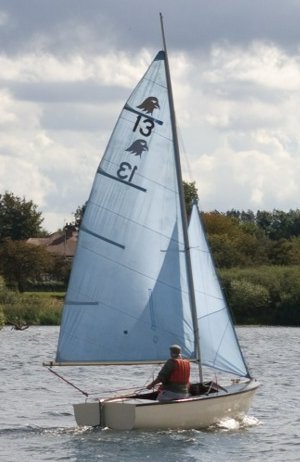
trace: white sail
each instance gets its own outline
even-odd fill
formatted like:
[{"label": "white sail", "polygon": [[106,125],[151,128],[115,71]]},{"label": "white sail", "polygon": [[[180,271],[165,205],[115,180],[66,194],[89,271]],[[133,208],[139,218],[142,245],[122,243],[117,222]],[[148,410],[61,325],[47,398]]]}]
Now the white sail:
[{"label": "white sail", "polygon": [[192,321],[188,290],[182,219],[176,174],[165,66],[165,53],[161,50],[123,108],[97,172],[84,215],[64,307],[56,360],[60,362],[113,362],[152,361],[164,359],[171,343],[179,343],[186,357],[194,357],[194,342]]},{"label": "white sail", "polygon": [[210,367],[241,376],[248,376],[249,374],[242,354],[238,342],[225,299],[222,292],[217,274],[200,217],[197,205],[193,204],[191,217],[188,230],[190,250],[198,320],[200,342],[201,360],[202,364]]}]

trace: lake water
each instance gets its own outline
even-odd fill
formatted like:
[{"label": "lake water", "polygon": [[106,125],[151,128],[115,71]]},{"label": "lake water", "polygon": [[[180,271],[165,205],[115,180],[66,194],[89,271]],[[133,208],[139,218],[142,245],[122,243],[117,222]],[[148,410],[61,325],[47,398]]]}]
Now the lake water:
[{"label": "lake water", "polygon": [[[300,460],[300,413],[299,409],[300,395],[300,351],[299,346],[300,328],[260,327],[239,327],[238,334],[251,371],[261,384],[248,415],[242,426],[233,420],[225,422],[220,426],[204,431],[190,430],[186,431],[126,432],[75,427],[71,403],[82,401],[83,396],[77,391],[42,367],[42,362],[54,358],[58,332],[58,327],[33,327],[21,332],[6,327],[0,331],[0,394],[0,460],[4,462],[40,462],[44,461],[109,462],[122,461],[143,462],[148,460],[152,462],[194,462],[198,461],[213,462],[219,461],[226,462],[246,461],[259,462],[292,462]],[[83,390],[90,393],[107,392],[110,387],[118,388],[143,387],[159,369],[152,366],[134,368],[134,372],[122,367],[56,368],[59,373]]]}]

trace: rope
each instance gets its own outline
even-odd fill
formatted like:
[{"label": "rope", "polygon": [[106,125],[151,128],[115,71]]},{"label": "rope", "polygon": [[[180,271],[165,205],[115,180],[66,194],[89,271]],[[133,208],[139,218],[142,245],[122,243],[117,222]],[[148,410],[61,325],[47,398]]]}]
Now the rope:
[{"label": "rope", "polygon": [[80,392],[87,397],[90,395],[86,392],[82,390],[78,387],[66,379],[56,372],[50,368],[48,368],[48,371],[52,372],[55,375],[66,383],[74,388]]},{"label": "rope", "polygon": [[[102,391],[102,393],[114,392],[114,393],[122,391],[130,391],[130,393],[119,395],[115,395],[114,398],[125,398],[131,396],[133,396],[143,391],[144,390],[146,390],[145,387],[139,388],[134,388],[133,387],[126,389],[122,388],[118,389]],[[88,393],[84,391],[69,381],[52,369],[48,367],[48,371],[52,373],[69,385],[71,386],[80,392],[87,397],[92,395],[99,394],[97,393]],[[113,398],[109,398],[107,399],[111,399]]]},{"label": "rope", "polygon": [[127,392],[127,391],[131,393],[130,394],[137,392],[142,392],[140,391],[147,389],[144,387],[140,388],[131,387],[127,388],[121,387],[123,388],[112,388],[103,390],[103,389],[98,390],[94,390],[89,393],[89,396],[99,394],[99,393],[104,394],[110,393]]},{"label": "rope", "polygon": [[[107,398],[107,400],[112,399],[120,398],[124,398],[137,395],[142,392],[147,390],[148,391],[145,386],[137,388],[133,387],[127,388],[122,388],[110,390],[100,391],[103,393],[109,393],[113,392],[114,393],[127,391],[130,393],[119,395],[117,394],[113,397]],[[98,392],[87,393],[66,379],[58,373],[51,368],[47,368],[49,372],[53,373],[55,375],[66,383],[74,388],[81,393],[86,396],[86,397],[91,396],[98,394]],[[153,373],[154,371],[150,374],[154,377]]]}]

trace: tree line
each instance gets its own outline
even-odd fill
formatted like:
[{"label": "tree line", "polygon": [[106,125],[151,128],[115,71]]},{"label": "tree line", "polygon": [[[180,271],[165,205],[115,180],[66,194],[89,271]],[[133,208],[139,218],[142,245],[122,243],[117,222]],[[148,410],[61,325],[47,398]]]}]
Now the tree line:
[{"label": "tree line", "polygon": [[209,240],[217,265],[221,268],[243,267],[265,265],[300,265],[300,210],[297,209],[286,212],[275,210],[271,212],[261,211],[254,212],[250,211],[246,212],[242,211],[233,210],[222,213],[216,211],[203,214]]},{"label": "tree line", "polygon": [[42,287],[48,287],[65,289],[65,286],[68,279],[70,268],[70,262],[66,261],[64,257],[51,254],[43,247],[30,244],[25,241],[32,237],[44,237],[48,235],[47,231],[42,227],[44,219],[36,204],[23,198],[16,196],[10,192],[0,195],[0,274],[9,288],[23,292],[32,288]]},{"label": "tree line", "polygon": [[[237,321],[249,323],[254,322],[296,325],[300,325],[300,209],[285,211],[278,210],[268,211],[233,210],[225,212],[214,211],[202,213],[210,245],[230,306]],[[0,274],[4,279],[6,286],[22,291],[31,289],[60,287],[65,290],[71,264],[63,258],[51,255],[46,249],[28,244],[26,240],[31,237],[42,237],[48,234],[42,226],[43,218],[36,205],[32,202],[16,196],[10,192],[0,195]],[[187,211],[189,216],[193,199],[198,199],[197,189],[194,182],[190,183],[183,183]],[[78,207],[74,215],[74,225],[79,227],[86,205]]]}]

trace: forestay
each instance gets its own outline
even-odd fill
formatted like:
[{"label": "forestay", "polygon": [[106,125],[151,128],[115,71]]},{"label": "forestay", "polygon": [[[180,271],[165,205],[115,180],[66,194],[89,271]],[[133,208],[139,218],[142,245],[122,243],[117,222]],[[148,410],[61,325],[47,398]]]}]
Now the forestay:
[{"label": "forestay", "polygon": [[181,344],[184,356],[194,358],[194,342],[192,321],[188,290],[182,219],[176,174],[169,105],[165,73],[165,53],[161,50],[123,108],[97,172],[86,208],[79,236],[77,250],[73,265],[63,313],[56,362],[126,362],[143,361],[148,362],[165,359],[171,343]]},{"label": "forestay", "polygon": [[231,319],[227,305],[221,289],[219,281],[203,227],[199,214],[198,207],[194,203],[188,230],[196,302],[200,341],[201,359],[202,364],[220,370],[241,376],[250,376],[246,365],[232,324]]}]

